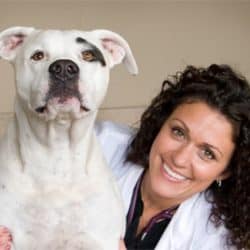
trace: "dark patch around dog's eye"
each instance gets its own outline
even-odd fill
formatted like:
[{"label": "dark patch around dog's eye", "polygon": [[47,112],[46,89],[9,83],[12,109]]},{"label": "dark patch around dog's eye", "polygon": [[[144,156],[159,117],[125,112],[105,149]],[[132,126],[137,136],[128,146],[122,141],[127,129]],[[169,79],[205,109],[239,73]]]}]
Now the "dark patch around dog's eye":
[{"label": "dark patch around dog's eye", "polygon": [[36,51],[31,57],[32,60],[37,61],[42,60],[43,59],[45,55],[44,56],[44,52],[40,51]]},{"label": "dark patch around dog's eye", "polygon": [[87,41],[83,38],[79,37],[76,39],[77,43],[87,43]]},{"label": "dark patch around dog's eye", "polygon": [[[102,66],[106,66],[106,63],[102,53],[96,46],[90,43],[83,38],[79,37],[77,37],[76,40],[77,43],[81,43],[86,44],[90,47],[90,50],[87,50],[88,53],[91,53],[93,56],[93,60],[88,60],[86,61],[91,61],[91,62],[95,61],[99,61],[100,62]],[[84,53],[87,51],[83,51],[85,52],[81,52]]]}]

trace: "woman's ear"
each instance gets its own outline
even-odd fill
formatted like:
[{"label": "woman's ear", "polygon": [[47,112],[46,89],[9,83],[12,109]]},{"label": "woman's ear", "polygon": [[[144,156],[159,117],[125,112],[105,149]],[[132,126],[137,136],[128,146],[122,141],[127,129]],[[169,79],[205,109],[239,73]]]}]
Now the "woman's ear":
[{"label": "woman's ear", "polygon": [[230,178],[231,172],[232,171],[226,170],[224,171],[218,176],[216,180],[218,181],[222,181],[228,178],[229,176]]}]

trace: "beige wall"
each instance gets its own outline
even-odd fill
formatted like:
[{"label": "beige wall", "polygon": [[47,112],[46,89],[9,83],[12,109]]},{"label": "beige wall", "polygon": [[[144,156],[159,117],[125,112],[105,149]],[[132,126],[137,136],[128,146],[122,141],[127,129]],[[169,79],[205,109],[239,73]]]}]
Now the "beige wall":
[{"label": "beige wall", "polygon": [[[111,80],[107,97],[99,114],[99,118],[129,123],[135,123],[144,108],[160,88],[161,83],[166,76],[184,68],[188,64],[203,66],[213,63],[228,63],[250,78],[250,1],[228,1],[224,0],[212,1],[205,0],[199,1],[161,1],[149,0],[133,1],[121,0],[113,1],[97,0],[87,1],[79,0],[63,1],[55,0],[11,1],[0,0],[0,30],[16,25],[34,26],[40,28],[56,28],[69,29],[73,28],[86,30],[98,28],[106,28],[120,33],[129,41],[139,66],[140,74],[135,77],[129,75],[123,66],[119,65],[111,72]],[[13,70],[7,62],[0,61],[0,128],[4,127],[7,119],[11,116],[14,98],[14,91]]]}]

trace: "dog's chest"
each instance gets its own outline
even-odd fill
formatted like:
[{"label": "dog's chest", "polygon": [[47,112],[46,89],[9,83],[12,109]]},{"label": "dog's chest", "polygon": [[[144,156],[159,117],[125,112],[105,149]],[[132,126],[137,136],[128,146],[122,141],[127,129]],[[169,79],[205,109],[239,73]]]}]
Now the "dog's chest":
[{"label": "dog's chest", "polygon": [[[10,217],[2,224],[7,225],[11,222],[10,228],[14,229],[13,233],[15,240],[19,245],[25,247],[19,249],[24,249],[28,246],[30,250],[34,249],[38,250],[43,249],[83,249],[82,246],[89,243],[85,241],[90,239],[90,235],[98,234],[98,227],[99,219],[101,218],[100,223],[105,224],[105,216],[115,204],[112,204],[112,199],[108,191],[101,191],[103,188],[101,184],[101,180],[91,181],[86,180],[81,184],[53,189],[45,188],[43,191],[37,190],[28,193],[19,193],[18,197],[9,196],[8,207]],[[110,200],[110,206],[107,200]]]},{"label": "dog's chest", "polygon": [[[97,154],[98,148],[92,143],[93,148],[88,150],[87,167],[83,168],[78,158],[74,154],[75,160],[69,164],[65,159],[58,167],[66,171],[51,171],[50,166],[56,165],[54,158],[58,159],[51,153],[49,157],[53,156],[51,161],[44,157],[34,159],[35,154],[37,157],[37,151],[30,155],[33,160],[25,161],[31,164],[36,164],[34,171],[29,171],[34,165],[26,165],[25,171],[20,171],[21,167],[12,157],[3,157],[7,154],[0,154],[0,158],[4,163],[0,169],[0,186],[6,186],[0,193],[0,214],[5,215],[0,218],[0,224],[10,228],[15,245],[18,246],[18,250],[80,250],[117,249],[117,241],[120,237],[124,223],[120,198],[117,194],[114,181],[109,170],[102,161],[102,157]],[[64,167],[65,166],[71,166],[70,170]]]},{"label": "dog's chest", "polygon": [[61,229],[65,227],[73,229],[80,228],[83,223],[81,223],[83,217],[84,211],[88,211],[88,207],[92,202],[92,195],[86,195],[86,191],[81,193],[81,188],[78,190],[67,190],[63,189],[44,192],[35,192],[30,196],[25,198],[24,202],[20,201],[20,207],[23,211],[23,218],[22,218],[25,222],[25,224],[30,224],[31,228],[36,228],[36,227],[53,230]]}]

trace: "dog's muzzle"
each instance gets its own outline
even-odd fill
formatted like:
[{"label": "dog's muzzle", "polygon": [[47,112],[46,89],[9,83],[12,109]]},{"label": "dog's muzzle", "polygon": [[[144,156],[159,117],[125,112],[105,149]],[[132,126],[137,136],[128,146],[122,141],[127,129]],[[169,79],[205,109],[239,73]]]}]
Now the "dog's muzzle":
[{"label": "dog's muzzle", "polygon": [[50,83],[49,90],[46,96],[45,101],[46,105],[38,108],[35,110],[39,113],[43,113],[46,111],[49,101],[56,98],[58,103],[62,104],[66,104],[70,98],[75,98],[79,101],[80,105],[80,109],[83,111],[89,111],[89,109],[82,104],[82,97],[79,91],[78,85],[79,77],[80,70],[77,64],[70,60],[65,59],[61,59],[52,63],[49,67],[48,72],[49,70]]}]

